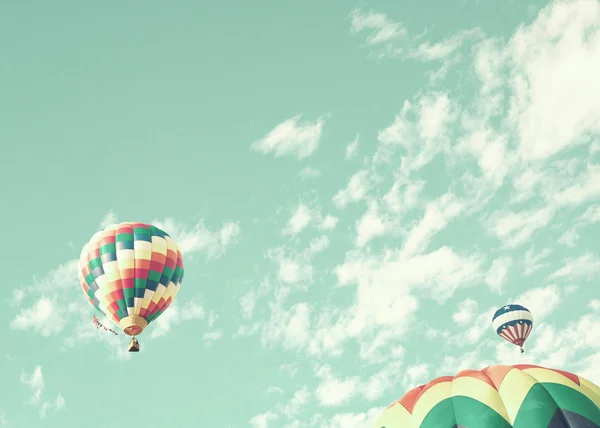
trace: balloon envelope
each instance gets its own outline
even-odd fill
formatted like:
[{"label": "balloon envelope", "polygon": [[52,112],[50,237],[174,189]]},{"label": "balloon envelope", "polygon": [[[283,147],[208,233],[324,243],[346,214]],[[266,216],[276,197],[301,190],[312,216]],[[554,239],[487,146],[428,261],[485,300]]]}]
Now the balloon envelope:
[{"label": "balloon envelope", "polygon": [[121,223],[110,226],[94,235],[82,250],[79,263],[79,277],[82,288],[91,304],[100,312],[119,326],[127,334],[133,336],[140,334],[148,324],[156,319],[168,308],[179,291],[184,273],[182,255],[177,245],[169,235],[157,227],[142,223]]},{"label": "balloon envelope", "polygon": [[495,365],[479,370],[464,370],[453,376],[440,377],[411,390],[387,408],[375,423],[373,428],[458,428],[462,427],[477,428],[600,428],[600,388],[587,380],[568,372],[531,365],[517,365],[513,366]]},{"label": "balloon envelope", "polygon": [[522,347],[533,328],[533,317],[530,311],[526,308],[520,305],[515,304],[511,304],[502,307],[496,311],[493,317],[492,322],[493,327],[497,334],[505,340],[517,346]]}]

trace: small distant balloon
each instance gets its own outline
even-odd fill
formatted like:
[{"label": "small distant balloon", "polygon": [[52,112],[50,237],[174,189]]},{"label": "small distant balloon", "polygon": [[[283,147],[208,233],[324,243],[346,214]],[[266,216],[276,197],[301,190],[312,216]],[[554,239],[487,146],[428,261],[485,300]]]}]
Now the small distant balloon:
[{"label": "small distant balloon", "polygon": [[519,347],[522,354],[524,352],[523,345],[531,332],[533,327],[533,318],[531,312],[523,306],[516,304],[510,304],[504,306],[496,311],[492,320],[492,325],[497,334],[505,340]]}]

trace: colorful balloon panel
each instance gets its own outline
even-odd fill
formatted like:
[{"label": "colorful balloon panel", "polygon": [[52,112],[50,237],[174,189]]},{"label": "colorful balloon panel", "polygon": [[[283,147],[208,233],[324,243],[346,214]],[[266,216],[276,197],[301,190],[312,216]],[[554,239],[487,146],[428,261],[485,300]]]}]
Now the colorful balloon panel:
[{"label": "colorful balloon panel", "polygon": [[[79,263],[79,275],[81,286],[89,301],[96,309],[118,325],[122,320],[140,317],[147,323],[154,321],[168,308],[179,291],[184,273],[182,255],[176,243],[167,233],[152,225],[141,223],[122,223],[110,226],[94,235],[82,250]],[[133,330],[126,333],[136,333],[137,326],[132,326]]]},{"label": "colorful balloon panel", "polygon": [[520,305],[512,304],[504,306],[496,311],[492,320],[492,325],[497,334],[505,340],[515,345],[522,347],[533,327],[533,318],[531,312],[526,308]]},{"label": "colorful balloon panel", "polygon": [[465,370],[453,376],[440,377],[413,389],[387,408],[374,424],[373,428],[512,428],[600,428],[600,388],[579,376],[563,371],[531,365],[517,365],[513,366],[495,365],[479,370]]}]

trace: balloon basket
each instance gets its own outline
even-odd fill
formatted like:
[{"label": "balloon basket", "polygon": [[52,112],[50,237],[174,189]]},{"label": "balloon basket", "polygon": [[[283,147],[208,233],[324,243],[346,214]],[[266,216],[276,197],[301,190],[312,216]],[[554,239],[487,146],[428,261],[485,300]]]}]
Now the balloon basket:
[{"label": "balloon basket", "polygon": [[139,352],[140,348],[139,342],[134,338],[133,338],[129,344],[128,351],[131,352]]}]

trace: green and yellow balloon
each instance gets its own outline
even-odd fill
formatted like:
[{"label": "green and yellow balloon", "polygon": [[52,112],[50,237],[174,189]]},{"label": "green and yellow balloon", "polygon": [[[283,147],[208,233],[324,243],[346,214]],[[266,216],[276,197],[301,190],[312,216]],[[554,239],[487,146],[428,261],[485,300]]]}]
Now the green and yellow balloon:
[{"label": "green and yellow balloon", "polygon": [[440,377],[411,390],[387,408],[374,424],[373,428],[600,428],[600,388],[584,378],[564,371],[532,365],[495,365],[479,370],[464,370],[453,376]]}]

